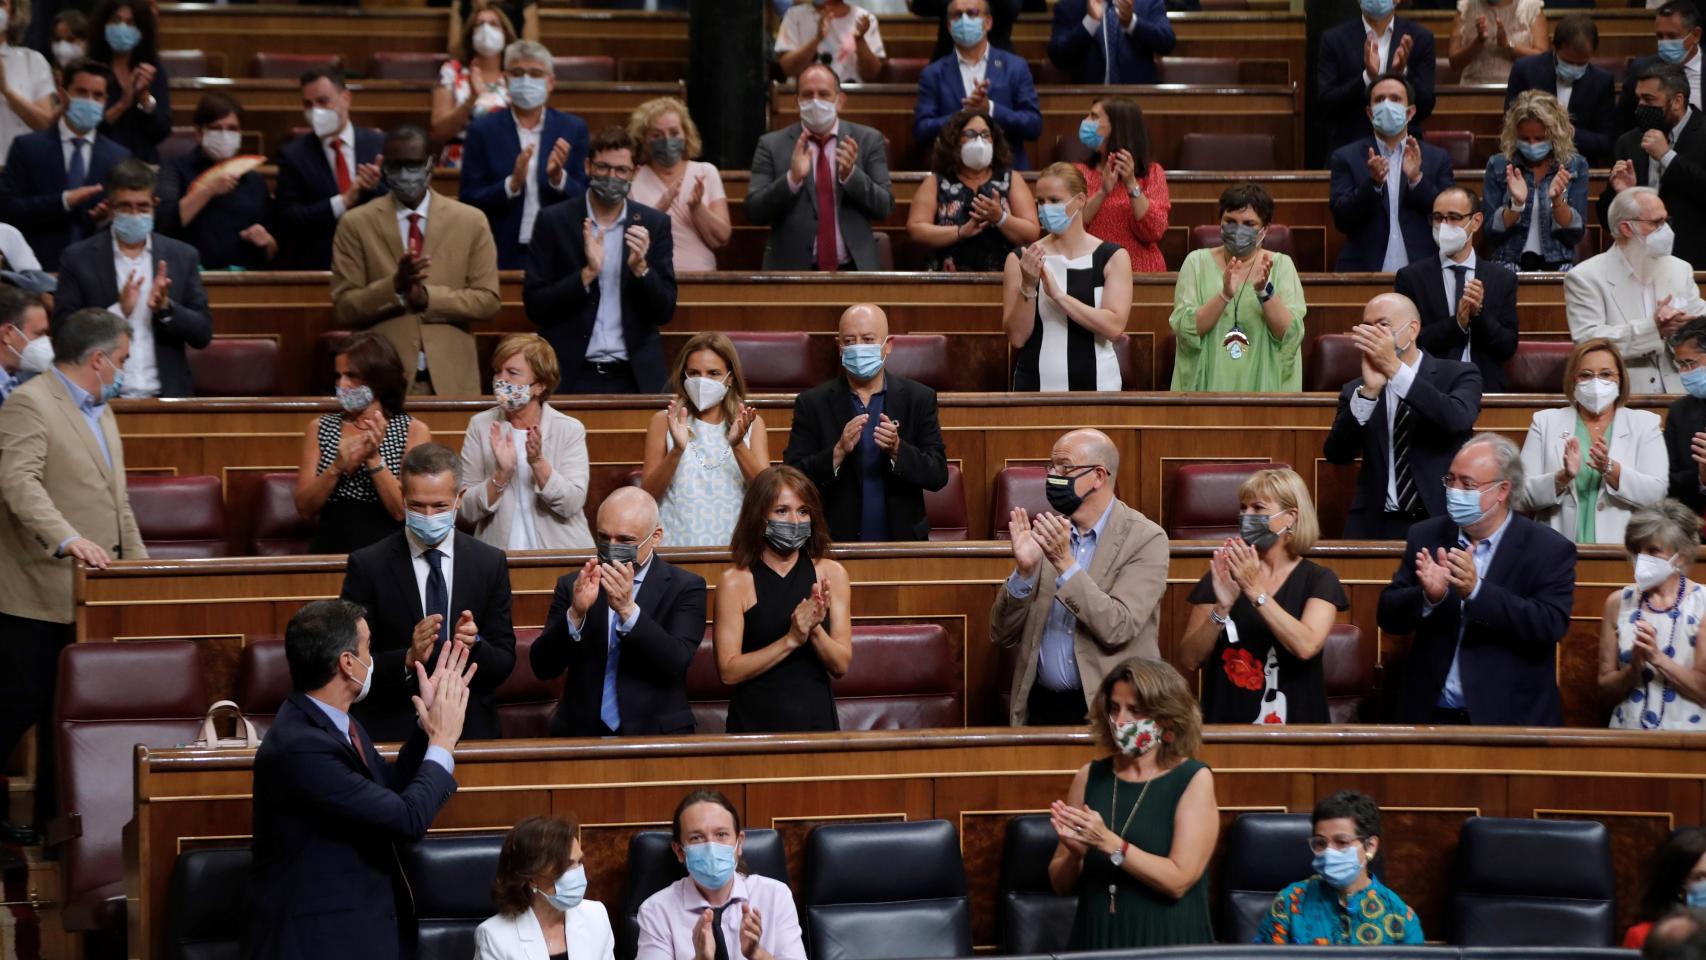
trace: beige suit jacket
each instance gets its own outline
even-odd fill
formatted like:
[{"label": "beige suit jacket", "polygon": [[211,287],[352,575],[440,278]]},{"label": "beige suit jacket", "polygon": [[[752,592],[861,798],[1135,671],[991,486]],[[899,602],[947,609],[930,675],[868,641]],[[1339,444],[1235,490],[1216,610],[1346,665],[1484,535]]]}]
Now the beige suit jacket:
[{"label": "beige suit jacket", "polygon": [[1025,598],[1014,598],[1005,582],[1000,586],[991,613],[992,640],[1001,647],[1018,646],[1018,659],[1011,687],[1010,722],[1016,726],[1025,724],[1028,697],[1036,675],[1043,630],[1050,609],[1057,596],[1076,619],[1074,641],[1075,658],[1087,702],[1114,667],[1132,657],[1158,658],[1159,605],[1166,586],[1170,547],[1165,532],[1148,518],[1116,499],[1088,570],[1080,570],[1056,592],[1057,573],[1044,560],[1035,586]]},{"label": "beige suit jacket", "polygon": [[115,418],[109,406],[99,419],[113,463],[109,466],[88,423],[60,376],[52,370],[37,376],[12,393],[0,409],[0,612],[25,618],[69,624],[74,618],[74,560],[56,556],[61,542],[81,535],[107,551],[115,559],[146,559],[146,551],[128,499],[122,446]]},{"label": "beige suit jacket", "polygon": [[360,206],[341,217],[334,240],[332,279],[335,324],[346,329],[372,329],[388,338],[396,348],[412,387],[420,354],[424,349],[435,393],[440,396],[475,396],[486,393],[470,325],[494,317],[501,306],[495,245],[484,213],[438,193],[429,193],[422,250],[432,260],[425,279],[429,305],[424,313],[410,313],[397,300],[393,282],[404,251],[395,200],[388,194]]},{"label": "beige suit jacket", "polygon": [[[1680,373],[1656,326],[1654,311],[1645,305],[1645,283],[1636,277],[1621,249],[1614,247],[1579,264],[1565,274],[1566,317],[1574,343],[1600,338],[1612,340],[1628,366],[1631,393],[1639,394],[1680,393]],[[1706,307],[1688,262],[1668,256],[1649,268],[1654,304],[1667,299],[1690,316],[1698,316]]]}]

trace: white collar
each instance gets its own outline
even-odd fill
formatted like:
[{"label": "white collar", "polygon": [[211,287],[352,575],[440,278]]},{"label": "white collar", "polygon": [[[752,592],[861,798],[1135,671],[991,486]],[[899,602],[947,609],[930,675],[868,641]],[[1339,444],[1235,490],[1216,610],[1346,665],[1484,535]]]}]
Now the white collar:
[{"label": "white collar", "polygon": [[320,138],[323,146],[329,147],[331,139],[339,139],[343,145],[354,149],[353,122],[346,121],[342,128],[333,134],[326,137]]},{"label": "white collar", "polygon": [[1456,266],[1465,266],[1473,274],[1477,261],[1472,241],[1468,244],[1469,256],[1460,264],[1452,258],[1441,253],[1440,258],[1443,270],[1449,270]]},{"label": "white collar", "polygon": [[400,224],[405,223],[411,214],[418,214],[424,222],[429,216],[429,206],[434,192],[429,187],[418,207],[411,209],[405,207],[395,199],[395,193],[391,194],[396,211],[397,218]]},{"label": "white collar", "polygon": [[64,142],[81,138],[92,144],[97,134],[95,130],[79,133],[69,126],[62,116],[58,122],[61,142]]},{"label": "white collar", "polygon": [[1395,30],[1396,18],[1395,13],[1388,22],[1386,30],[1377,34],[1372,25],[1368,20],[1366,16],[1362,16],[1362,21],[1365,31],[1365,36],[1370,35],[1376,36],[1382,39],[1392,36]]},{"label": "white collar", "polygon": [[990,58],[990,49],[987,38],[982,42],[984,46],[983,54],[976,60],[968,59],[957,45],[953,48],[957,61],[962,65],[968,67],[975,67],[986,64]]},{"label": "white collar", "polygon": [[1684,115],[1674,127],[1670,131],[1671,143],[1674,145],[1679,138],[1682,130],[1688,123],[1693,113],[1693,109],[1692,105],[1686,105]]},{"label": "white collar", "polygon": [[413,532],[405,528],[405,534],[412,558],[420,559],[428,549],[436,549],[447,558],[454,559],[454,544],[456,536],[454,526],[443,540],[431,547],[424,544],[415,536]]},{"label": "white collar", "polygon": [[[115,259],[127,262],[147,261],[151,259],[152,249],[152,233],[144,242],[142,253],[132,257],[124,253],[116,235],[112,238]],[[149,271],[151,276],[153,271]]]}]

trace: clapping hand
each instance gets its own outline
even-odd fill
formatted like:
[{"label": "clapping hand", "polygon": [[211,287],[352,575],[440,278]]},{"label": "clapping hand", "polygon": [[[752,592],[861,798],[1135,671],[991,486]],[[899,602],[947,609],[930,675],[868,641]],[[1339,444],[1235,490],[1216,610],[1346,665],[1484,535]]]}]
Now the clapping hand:
[{"label": "clapping hand", "polygon": [[133,99],[139,102],[147,98],[153,81],[157,74],[157,69],[153,64],[141,63],[133,70],[131,79]]},{"label": "clapping hand", "polygon": [[1114,0],[1117,23],[1123,28],[1130,28],[1134,14],[1134,0]]},{"label": "clapping hand", "polygon": [[1031,520],[1024,508],[1014,507],[1010,513],[1009,520],[1009,530],[1013,553],[1018,570],[1022,577],[1029,579],[1035,572],[1043,557],[1043,551],[1033,531]]},{"label": "clapping hand", "polygon": [[742,922],[740,937],[740,950],[742,958],[753,958],[759,948],[763,929],[761,912],[746,902],[741,902]]},{"label": "clapping hand", "polygon": [[604,257],[603,244],[598,234],[596,225],[592,218],[588,217],[583,221],[583,248],[586,265],[583,269],[583,281],[590,284],[588,277],[597,278],[602,269]]},{"label": "clapping hand", "polygon": [[1003,215],[1004,211],[999,201],[993,197],[982,194],[974,195],[972,202],[971,217],[973,221],[978,223],[980,232],[983,226],[995,226]]},{"label": "clapping hand", "polygon": [[1256,589],[1260,571],[1259,557],[1256,551],[1240,537],[1228,538],[1223,550],[1226,555],[1229,572],[1240,590],[1246,593]]},{"label": "clapping hand", "polygon": [[901,422],[888,418],[886,414],[881,414],[878,425],[874,432],[873,438],[877,447],[888,454],[892,458],[897,457],[900,449],[900,441],[898,430]]},{"label": "clapping hand", "polygon": [[1390,59],[1389,72],[1402,73],[1406,71],[1409,57],[1412,51],[1414,43],[1413,35],[1406,34],[1392,51]]},{"label": "clapping hand", "polygon": [[489,438],[496,469],[495,474],[501,485],[506,485],[513,474],[517,464],[515,447],[510,435],[510,425],[500,418],[491,424]]},{"label": "clapping hand", "polygon": [[434,613],[423,617],[414,627],[409,651],[407,655],[407,663],[417,663],[428,658],[439,637],[444,617],[443,614]]},{"label": "clapping hand", "polygon": [[1632,643],[1630,666],[1636,668],[1652,662],[1656,667],[1659,660],[1664,657],[1658,647],[1657,629],[1650,620],[1636,621]]},{"label": "clapping hand", "polygon": [[440,652],[437,665],[430,677],[420,660],[414,663],[419,693],[411,698],[421,727],[427,734],[431,744],[450,751],[460,739],[469,696],[469,685],[478,668],[478,664],[467,662],[469,649],[461,644],[446,644]]},{"label": "clapping hand", "polygon": [[1057,572],[1063,572],[1075,563],[1070,546],[1070,520],[1055,514],[1045,513],[1033,517],[1032,530],[1044,555]]},{"label": "clapping hand", "polygon": [[1389,163],[1387,159],[1379,154],[1375,148],[1369,147],[1367,153],[1366,163],[1371,180],[1378,189],[1386,183],[1389,170]]},{"label": "clapping hand", "polygon": [[1246,277],[1251,286],[1258,292],[1264,291],[1271,277],[1273,262],[1272,254],[1265,250],[1259,250],[1246,269]]},{"label": "clapping hand", "polygon": [[1526,205],[1528,196],[1528,186],[1526,180],[1518,166],[1513,163],[1506,166],[1506,186],[1512,203],[1519,207]]},{"label": "clapping hand", "polygon": [[1669,337],[1682,327],[1689,319],[1685,311],[1674,305],[1672,296],[1668,295],[1658,302],[1655,312],[1655,323],[1662,336]]},{"label": "clapping hand", "polygon": [[789,638],[793,641],[795,646],[802,646],[809,641],[816,627],[820,625],[827,614],[827,600],[821,582],[813,584],[811,595],[802,599],[796,606],[791,616]]},{"label": "clapping hand", "polygon": [[591,557],[583,564],[574,582],[571,597],[570,616],[578,629],[583,625],[589,610],[595,603],[599,594],[601,581],[599,560],[595,557]]},{"label": "clapping hand", "polygon": [[740,444],[750,429],[757,415],[755,407],[742,403],[736,416],[728,424],[725,436],[731,447]]},{"label": "clapping hand", "polygon": [[339,445],[339,453],[335,464],[340,474],[347,474],[359,469],[373,456],[377,449],[377,445],[369,431],[357,423],[355,431],[341,438]]},{"label": "clapping hand", "polygon": [[1401,156],[1402,172],[1406,181],[1411,184],[1415,184],[1421,176],[1421,154],[1419,141],[1413,136],[1407,136],[1404,142]]},{"label": "clapping hand", "polygon": [[628,227],[624,234],[624,241],[628,254],[626,262],[630,273],[639,276],[646,272],[646,256],[649,251],[650,234],[647,228],[637,223]]},{"label": "clapping hand", "polygon": [[377,163],[357,163],[357,177],[352,181],[350,191],[345,195],[346,207],[354,207],[360,203],[363,195],[377,189],[381,181],[381,170]]},{"label": "clapping hand", "polygon": [[1505,26],[1502,20],[1494,17],[1495,43],[1499,52],[1508,56],[1512,51],[1512,46]]},{"label": "clapping hand", "polygon": [[715,912],[708,908],[703,910],[695,924],[692,933],[692,940],[694,951],[694,960],[715,960],[715,932],[713,928],[715,921]]},{"label": "clapping hand", "polygon": [[1443,562],[1449,581],[1461,598],[1467,600],[1475,588],[1477,581],[1477,574],[1471,551],[1460,547],[1456,547],[1444,552]]},{"label": "clapping hand", "polygon": [[790,156],[790,175],[793,181],[804,182],[812,172],[812,160],[810,148],[810,135],[802,130],[801,136],[797,139]]},{"label": "clapping hand", "polygon": [[705,177],[701,176],[695,179],[693,189],[688,198],[688,205],[690,209],[698,209],[702,204],[704,199],[705,187]]},{"label": "clapping hand", "polygon": [[1216,606],[1229,609],[1236,601],[1240,591],[1239,587],[1232,574],[1229,550],[1234,538],[1229,538],[1211,556],[1211,584],[1214,593]]},{"label": "clapping hand", "polygon": [[863,41],[869,31],[875,23],[874,19],[868,12],[860,15],[855,25],[854,33],[857,40]]},{"label": "clapping hand", "polygon": [[1444,601],[1451,585],[1450,577],[1444,564],[1446,559],[1444,550],[1440,549],[1438,562],[1425,548],[1417,552],[1415,558],[1417,576],[1427,603],[1434,606]]},{"label": "clapping hand", "polygon": [[1023,280],[1028,282],[1033,290],[1043,272],[1043,264],[1046,253],[1039,242],[1033,242],[1024,248],[1020,258],[1020,267]]},{"label": "clapping hand", "polygon": [[1562,456],[1562,477],[1565,483],[1573,482],[1579,474],[1582,461],[1582,453],[1579,439],[1572,434],[1565,441]]},{"label": "clapping hand", "polygon": [[676,449],[684,453],[692,440],[691,413],[686,405],[677,400],[672,400],[666,410],[665,422]]},{"label": "clapping hand", "polygon": [[836,446],[836,451],[843,457],[851,454],[857,446],[865,426],[869,419],[869,414],[861,414],[850,419],[844,427]]},{"label": "clapping hand", "polygon": [[1572,181],[1572,177],[1567,168],[1559,166],[1554,175],[1548,190],[1548,198],[1550,202],[1556,202],[1565,195]]},{"label": "clapping hand", "polygon": [[634,588],[635,564],[626,562],[604,562],[599,565],[599,578],[606,595],[609,608],[621,618],[625,620],[632,611],[634,606],[633,594]]},{"label": "clapping hand", "polygon": [[1380,63],[1378,39],[1371,34],[1366,38],[1363,50],[1364,58],[1364,70],[1371,79],[1379,76],[1384,72]]},{"label": "clapping hand", "polygon": [[570,154],[570,144],[564,138],[557,138],[554,143],[551,152],[548,156],[546,169],[548,182],[554,184],[562,177],[566,163]]},{"label": "clapping hand", "polygon": [[[524,444],[527,461],[530,465],[537,465],[542,458],[542,434],[539,424],[527,427]],[[536,478],[542,476],[536,468],[534,474]]]},{"label": "clapping hand", "polygon": [[119,304],[122,312],[128,318],[133,312],[141,291],[142,277],[140,273],[134,271],[127,276],[119,295]]},{"label": "clapping hand", "polygon": [[1616,162],[1611,171],[1609,179],[1609,186],[1614,191],[1621,191],[1634,187],[1636,183],[1636,176],[1631,160],[1624,159]]},{"label": "clapping hand", "polygon": [[269,258],[276,255],[278,247],[276,240],[262,224],[254,224],[239,232],[239,238],[255,246],[262,248],[267,254]]},{"label": "clapping hand", "polygon": [[1480,279],[1471,279],[1465,285],[1462,296],[1459,301],[1457,313],[1457,320],[1460,326],[1466,329],[1474,317],[1479,316],[1483,308],[1484,300],[1484,287]]},{"label": "clapping hand", "polygon": [[859,149],[856,141],[850,136],[843,135],[837,138],[836,159],[838,180],[845,182],[851,175],[859,155]]},{"label": "clapping hand", "polygon": [[454,628],[452,639],[465,646],[472,647],[479,639],[479,632],[471,611],[463,610]]},{"label": "clapping hand", "polygon": [[1690,449],[1691,457],[1697,465],[1697,471],[1701,484],[1706,484],[1706,431],[1694,433],[1690,441]]},{"label": "clapping hand", "polygon": [[[1399,361],[1395,347],[1396,342],[1390,330],[1378,325],[1365,323],[1354,326],[1351,332],[1354,343],[1362,354],[1365,384],[1371,391],[1378,392],[1399,369]],[[1372,381],[1368,376],[1371,370],[1375,375]]]},{"label": "clapping hand", "polygon": [[989,83],[987,78],[977,82],[974,86],[972,92],[962,100],[962,109],[969,111],[981,113],[986,111],[989,103],[988,99]]},{"label": "clapping hand", "polygon": [[519,194],[523,191],[530,171],[535,151],[534,145],[528,145],[522,149],[516,158],[508,184],[509,192]]},{"label": "clapping hand", "polygon": [[156,313],[168,307],[171,284],[166,261],[162,258],[157,265],[157,272],[152,285],[148,302],[149,310]]},{"label": "clapping hand", "polygon": [[1099,812],[1087,805],[1075,808],[1061,801],[1053,801],[1050,810],[1051,823],[1063,842],[1075,853],[1081,856],[1090,848],[1105,849],[1104,845],[1112,838]]}]

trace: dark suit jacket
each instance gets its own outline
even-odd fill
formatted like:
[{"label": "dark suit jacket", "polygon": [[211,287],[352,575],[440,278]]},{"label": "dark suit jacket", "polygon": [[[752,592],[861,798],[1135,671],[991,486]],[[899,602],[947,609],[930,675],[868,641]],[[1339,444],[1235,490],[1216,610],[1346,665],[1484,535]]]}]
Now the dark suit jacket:
[{"label": "dark suit jacket", "polygon": [[[936,392],[925,385],[885,372],[883,414],[900,424],[900,449],[892,466],[884,459],[890,541],[927,540],[930,530],[923,497],[924,490],[939,491],[948,481],[945,447],[939,425]],[[847,422],[852,419],[851,388],[844,375],[797,395],[784,461],[809,476],[821,491],[832,536],[835,541],[854,542],[859,541],[863,492],[852,453],[838,473],[833,471],[833,450]]]},{"label": "dark suit jacket", "polygon": [[1166,16],[1167,9],[1163,0],[1134,0],[1134,29],[1129,33],[1115,24],[1114,5],[1105,7],[1103,29],[1093,35],[1084,28],[1083,21],[1087,14],[1087,0],[1058,0],[1054,7],[1047,56],[1056,67],[1068,73],[1073,83],[1103,85],[1105,76],[1110,84],[1150,84],[1158,81],[1155,57],[1172,54],[1177,42],[1176,34]]},{"label": "dark suit jacket", "polygon": [[245,897],[240,955],[247,960],[331,960],[335,958],[393,960],[413,954],[415,918],[395,846],[419,841],[456,788],[454,777],[436,763],[422,762],[428,745],[425,733],[415,728],[393,765],[383,760],[369,736],[363,736],[365,763],[350,741],[304,693],[293,693],[281,706],[253,761],[253,860]]},{"label": "dark suit jacket", "polygon": [[[158,164],[158,144],[171,134],[173,123],[169,70],[163,65],[155,62],[156,74],[150,86],[150,93],[155,101],[155,108],[147,113],[135,104],[123,113],[116,123],[104,121],[99,125],[99,132],[126,149],[132,154],[152,164]],[[106,102],[109,109],[123,97],[115,83]],[[49,54],[50,63],[55,62]]]},{"label": "dark suit jacket", "polygon": [[[621,638],[617,677],[617,700],[622,735],[672,735],[693,733],[695,723],[686,692],[686,674],[705,633],[707,592],[703,577],[673,566],[654,554],[636,598],[639,612],[633,629]],[[567,629],[567,617],[578,572],[561,577],[557,582],[543,630],[531,648],[530,661],[535,675],[546,680],[568,671],[561,701],[551,719],[551,735],[561,737],[594,737],[602,735],[600,716],[604,678],[608,660],[609,608],[603,590],[589,611],[579,641]]]},{"label": "dark suit jacket", "polygon": [[[62,197],[67,188],[65,162],[58,124],[46,130],[18,137],[12,142],[0,181],[0,219],[20,230],[47,272],[57,271],[63,249],[73,242],[91,236],[98,229],[88,214],[102,200],[100,195],[67,212]],[[112,167],[129,155],[125,149],[104,136],[94,135],[89,152],[86,185],[103,184]]]},{"label": "dark suit jacket", "polygon": [[[275,269],[329,270],[338,218],[333,215],[330,201],[339,194],[336,175],[326,157],[322,142],[310,132],[286,141],[279,153],[274,209],[279,229],[280,252]],[[376,162],[383,150],[384,135],[377,130],[352,126],[355,140],[355,156],[358,164]],[[362,195],[364,202],[388,191],[383,180],[377,189]]]},{"label": "dark suit jacket", "polygon": [[[1040,104],[1027,62],[1017,55],[991,47],[987,54],[986,78],[991,86],[988,93],[993,119],[1006,135],[1013,157],[1013,167],[1020,170],[1029,169],[1024,143],[1040,138],[1042,127]],[[920,76],[919,93],[914,116],[914,140],[921,145],[932,145],[949,119],[961,110],[961,103],[967,95],[956,56],[951,54],[930,64]]]},{"label": "dark suit jacket", "polygon": [[[1678,155],[1665,170],[1658,186],[1675,235],[1673,254],[1689,263],[1696,270],[1706,269],[1706,114],[1695,108],[1673,147]],[[1649,155],[1639,146],[1644,132],[1632,129],[1621,135],[1613,149],[1613,160],[1631,160],[1638,186],[1652,186],[1648,179]],[[1597,203],[1601,225],[1609,224],[1608,210],[1615,193],[1608,185]]]},{"label": "dark suit jacket", "polygon": [[[1000,50],[1011,52],[1013,48],[1011,38],[1012,27],[1022,8],[1021,0],[991,0],[988,4],[993,23],[987,35],[991,45]],[[933,61],[953,54],[954,45],[948,32],[945,15],[950,0],[908,0],[908,8],[916,16],[934,18],[939,22],[936,45],[931,55]]]},{"label": "dark suit jacket", "polygon": [[[340,596],[366,607],[376,674],[368,697],[354,706],[353,713],[378,741],[405,740],[418,726],[410,698],[417,692],[418,680],[413,670],[404,667],[415,626],[424,616],[406,533],[400,531],[350,554]],[[481,638],[472,649],[471,661],[477,664],[464,729],[465,740],[501,738],[494,692],[514,669],[515,641],[511,619],[511,589],[505,552],[458,531],[451,534],[456,538],[450,590],[450,633],[462,610],[471,610]],[[430,668],[437,656],[436,645],[426,665]]]},{"label": "dark suit jacket", "polygon": [[[1617,107],[1615,131],[1618,136],[1634,127],[1634,110],[1637,105],[1636,88],[1639,77],[1647,68],[1665,61],[1655,53],[1633,59],[1629,64],[1617,102]],[[1697,111],[1705,108],[1699,101],[1691,104]]]},{"label": "dark suit jacket", "polygon": [[[1336,228],[1347,237],[1335,266],[1339,272],[1381,271],[1388,241],[1388,205],[1384,191],[1377,191],[1368,171],[1367,153],[1377,145],[1370,135],[1339,148],[1331,155],[1330,206]],[[1437,254],[1431,227],[1432,204],[1440,191],[1455,184],[1448,153],[1422,141],[1420,179],[1414,187],[1400,175],[1399,225],[1409,260]]]},{"label": "dark suit jacket", "polygon": [[156,219],[157,230],[196,247],[204,270],[223,270],[234,266],[249,270],[265,270],[271,266],[264,249],[243,239],[238,234],[254,225],[261,225],[270,232],[274,231],[273,201],[266,181],[257,170],[244,174],[230,193],[211,198],[187,227],[181,220],[180,203],[195,179],[214,165],[199,148],[189,153],[165,160],[160,167]]},{"label": "dark suit jacket", "polygon": [[[191,397],[194,392],[185,347],[200,349],[212,342],[213,324],[205,290],[199,276],[199,256],[192,246],[157,233],[152,236],[152,257],[155,262],[165,261],[171,286],[168,292],[169,310],[163,317],[157,315],[151,324],[161,397]],[[55,316],[59,319],[87,306],[105,308],[119,301],[120,284],[114,269],[114,243],[110,230],[104,230],[67,248],[62,256],[55,300]]]},{"label": "dark suit jacket", "polygon": [[[524,204],[524,192],[511,199],[505,189],[521,150],[517,125],[512,111],[502,110],[487,114],[470,124],[465,132],[458,199],[483,211],[488,217],[497,249],[499,269],[522,269],[527,265],[519,240]],[[585,193],[589,135],[587,124],[577,116],[548,108],[544,110],[540,146],[533,159],[541,217],[546,207]],[[564,166],[565,189],[559,191],[550,184],[546,171],[551,150],[558,138],[570,143],[569,157]],[[533,237],[538,238],[538,218]]]},{"label": "dark suit jacket", "polygon": [[[1371,137],[1372,129],[1367,113],[1368,89],[1363,80],[1364,64],[1365,24],[1360,14],[1347,21],[1333,26],[1322,33],[1317,58],[1317,86],[1315,103],[1311,106],[1330,119],[1327,145],[1330,152],[1350,142]],[[1391,46],[1394,50],[1406,35],[1413,38],[1405,73],[1415,92],[1416,115],[1411,130],[1419,137],[1419,128],[1431,115],[1436,102],[1435,85],[1436,58],[1434,36],[1427,28],[1401,17],[1394,17]]]},{"label": "dark suit jacket", "polygon": [[[782,129],[763,134],[755,149],[745,207],[749,222],[770,227],[762,267],[767,270],[817,270],[817,261],[812,251],[819,223],[815,167],[797,191],[789,190],[788,179],[792,151],[804,128],[798,120]],[[854,139],[859,155],[847,180],[836,184],[837,221],[847,253],[857,271],[880,271],[872,223],[888,218],[894,202],[884,135],[874,129],[844,119],[839,122],[839,135]]]},{"label": "dark suit jacket", "polygon": [[1458,603],[1453,592],[1427,616],[1422,615],[1425,599],[1415,569],[1415,553],[1456,546],[1460,530],[1449,517],[1434,517],[1412,526],[1399,569],[1380,597],[1377,624],[1388,633],[1413,634],[1395,719],[1400,723],[1420,724],[1429,722],[1455,653],[1459,660],[1459,674],[1470,719],[1478,725],[1562,726],[1561,701],[1556,682],[1556,647],[1568,630],[1575,586],[1576,546],[1553,530],[1519,515],[1512,516],[1473,599]]},{"label": "dark suit jacket", "polygon": [[[1441,478],[1461,445],[1471,437],[1480,407],[1483,380],[1475,365],[1433,357],[1425,353],[1405,398],[1417,420],[1412,428],[1411,471],[1418,493],[1430,518],[1445,515],[1445,498]],[[1367,424],[1359,424],[1350,408],[1351,395],[1364,383],[1360,376],[1341,389],[1336,416],[1324,445],[1325,456],[1331,463],[1346,464],[1363,459],[1344,535],[1348,539],[1365,538],[1375,518],[1384,514],[1390,465],[1388,451],[1387,392],[1383,389]]]},{"label": "dark suit jacket", "polygon": [[[1584,75],[1573,84],[1568,112],[1575,129],[1574,142],[1579,152],[1587,157],[1592,167],[1606,166],[1617,134],[1622,128],[1617,126],[1615,79],[1610,72],[1590,63]],[[1514,61],[1507,83],[1505,103],[1507,109],[1519,94],[1531,88],[1557,95],[1556,57],[1554,51],[1520,58]]]},{"label": "dark suit jacket", "polygon": [[[527,316],[556,350],[564,387],[572,383],[585,359],[602,293],[601,282],[596,278],[590,288],[582,285],[580,273],[586,264],[583,225],[589,213],[584,195],[542,210],[535,225],[524,282],[524,300]],[[623,331],[633,376],[641,392],[661,392],[665,389],[666,369],[658,328],[671,322],[677,298],[671,225],[667,215],[629,199],[627,206],[627,223],[644,226],[651,235],[647,253],[648,272],[644,278],[635,277],[624,261],[620,274]]]},{"label": "dark suit jacket", "polygon": [[1672,402],[1665,418],[1663,431],[1669,460],[1670,477],[1668,495],[1682,502],[1698,513],[1706,510],[1706,496],[1699,478],[1699,469],[1692,456],[1692,439],[1695,434],[1706,430],[1706,401],[1685,395]]},{"label": "dark suit jacket", "polygon": [[1479,279],[1483,286],[1483,306],[1480,314],[1471,319],[1469,332],[1465,335],[1453,312],[1438,254],[1414,261],[1395,275],[1395,291],[1413,300],[1423,317],[1418,343],[1431,356],[1458,360],[1466,343],[1471,346],[1471,359],[1481,372],[1483,393],[1504,392],[1506,384],[1502,364],[1514,354],[1518,343],[1517,276],[1507,264],[1477,255],[1475,269],[1468,279]]}]

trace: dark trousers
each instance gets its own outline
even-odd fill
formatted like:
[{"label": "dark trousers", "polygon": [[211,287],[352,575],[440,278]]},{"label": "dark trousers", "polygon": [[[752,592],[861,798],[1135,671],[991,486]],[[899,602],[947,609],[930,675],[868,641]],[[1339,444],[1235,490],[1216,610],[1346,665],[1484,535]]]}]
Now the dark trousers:
[{"label": "dark trousers", "polygon": [[1087,712],[1085,696],[1082,690],[1057,691],[1049,690],[1039,682],[1033,682],[1027,701],[1026,726],[1081,726],[1086,722]]},{"label": "dark trousers", "polygon": [[71,639],[71,625],[17,617],[0,612],[0,757],[9,756],[32,726],[37,729],[38,757],[35,787],[35,821],[44,826],[54,815],[56,767],[54,761],[52,726],[52,711],[60,651]]},{"label": "dark trousers", "polygon": [[1355,540],[1391,540],[1406,541],[1410,526],[1428,518],[1424,509],[1413,515],[1382,511],[1350,516],[1347,520],[1343,538]]},{"label": "dark trousers", "polygon": [[582,364],[573,377],[559,392],[577,394],[632,394],[641,393],[630,364],[624,361],[597,363],[587,361]]}]

